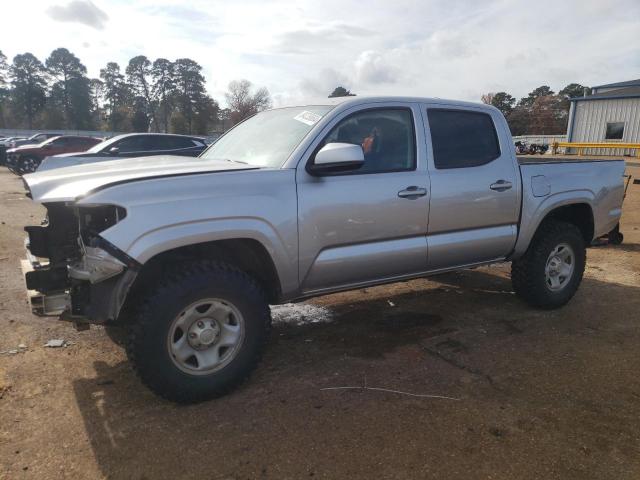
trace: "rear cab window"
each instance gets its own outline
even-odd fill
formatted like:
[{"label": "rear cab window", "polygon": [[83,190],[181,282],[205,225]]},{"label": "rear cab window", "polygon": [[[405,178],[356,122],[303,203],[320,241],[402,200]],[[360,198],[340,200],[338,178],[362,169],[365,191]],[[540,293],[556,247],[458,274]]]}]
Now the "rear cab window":
[{"label": "rear cab window", "polygon": [[500,157],[500,148],[497,133],[492,117],[486,113],[474,111],[455,109],[428,108],[427,111],[435,168],[440,169],[465,168],[484,165]]}]

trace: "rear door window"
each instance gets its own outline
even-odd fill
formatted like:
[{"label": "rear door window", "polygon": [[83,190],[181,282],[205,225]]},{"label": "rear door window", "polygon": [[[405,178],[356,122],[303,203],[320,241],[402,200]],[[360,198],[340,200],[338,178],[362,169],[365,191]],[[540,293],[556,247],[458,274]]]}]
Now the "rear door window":
[{"label": "rear door window", "polygon": [[128,153],[149,150],[146,146],[145,137],[141,135],[123,138],[112,147],[117,147],[121,153]]},{"label": "rear door window", "polygon": [[487,164],[500,156],[499,142],[493,121],[490,115],[479,112],[448,109],[428,109],[427,113],[433,149],[435,168],[442,169],[473,167]]}]

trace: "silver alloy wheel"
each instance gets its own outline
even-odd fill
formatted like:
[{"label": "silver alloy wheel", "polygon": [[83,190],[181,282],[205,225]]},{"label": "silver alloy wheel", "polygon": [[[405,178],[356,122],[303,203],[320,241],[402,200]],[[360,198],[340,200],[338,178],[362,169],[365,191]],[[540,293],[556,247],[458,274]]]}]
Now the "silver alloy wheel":
[{"label": "silver alloy wheel", "polygon": [[32,173],[36,171],[35,160],[32,158],[27,158],[23,161],[22,168],[23,172],[28,173]]},{"label": "silver alloy wheel", "polygon": [[168,332],[167,345],[171,359],[178,368],[186,373],[193,375],[206,375],[221,369],[233,360],[239,351],[244,339],[245,327],[243,316],[235,306],[224,300],[213,298],[200,300],[190,305],[179,314],[173,321]]},{"label": "silver alloy wheel", "polygon": [[575,256],[572,248],[567,243],[561,243],[555,247],[548,257],[545,268],[545,278],[547,287],[552,291],[558,291],[563,289],[571,280],[575,267]]}]

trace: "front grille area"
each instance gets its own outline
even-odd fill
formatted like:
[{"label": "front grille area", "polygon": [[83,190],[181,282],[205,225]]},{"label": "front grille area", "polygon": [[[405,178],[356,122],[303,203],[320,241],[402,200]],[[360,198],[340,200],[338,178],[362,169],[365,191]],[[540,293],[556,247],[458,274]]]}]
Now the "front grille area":
[{"label": "front grille area", "polygon": [[52,292],[66,290],[70,284],[67,272],[67,263],[80,255],[80,249],[78,243],[78,226],[77,219],[72,209],[62,204],[45,204],[48,213],[46,222],[41,226],[31,226],[25,227],[28,237],[27,247],[34,257],[49,259],[48,265],[40,266],[33,271],[26,274],[28,288],[34,290],[42,292]]}]

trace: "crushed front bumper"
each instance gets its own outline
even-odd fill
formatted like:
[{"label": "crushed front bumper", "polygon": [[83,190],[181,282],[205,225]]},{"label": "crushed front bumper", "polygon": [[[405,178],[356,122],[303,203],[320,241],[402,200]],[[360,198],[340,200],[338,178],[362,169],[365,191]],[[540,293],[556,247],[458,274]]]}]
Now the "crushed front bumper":
[{"label": "crushed front bumper", "polygon": [[122,262],[103,250],[96,248],[88,248],[84,257],[79,261],[68,264],[63,267],[52,268],[49,263],[33,255],[30,250],[29,241],[26,240],[27,258],[21,261],[22,271],[25,278],[29,303],[34,314],[40,316],[56,316],[64,320],[72,321],[75,325],[94,323],[103,323],[116,320],[122,307],[127,293],[137,275],[137,268],[126,267]]}]

